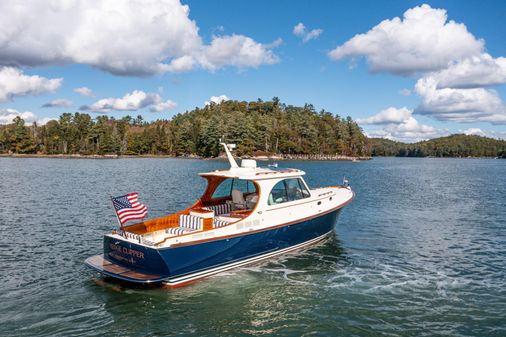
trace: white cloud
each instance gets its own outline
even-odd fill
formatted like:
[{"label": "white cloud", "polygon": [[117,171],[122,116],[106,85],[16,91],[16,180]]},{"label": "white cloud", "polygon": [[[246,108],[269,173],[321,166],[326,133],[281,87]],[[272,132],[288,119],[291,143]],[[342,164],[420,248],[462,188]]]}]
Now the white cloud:
[{"label": "white cloud", "polygon": [[471,57],[452,63],[445,69],[431,74],[437,82],[437,88],[471,88],[492,86],[506,83],[506,57],[494,58],[486,53],[480,55]]},{"label": "white cloud", "polygon": [[263,44],[264,48],[269,49],[277,48],[283,44],[283,40],[282,38],[278,38],[272,42],[267,44]]},{"label": "white cloud", "polygon": [[[496,92],[488,87],[506,83],[506,57],[494,58],[485,52],[484,41],[476,38],[469,32],[464,24],[448,21],[446,9],[434,9],[427,5],[423,5],[406,10],[402,19],[398,17],[383,21],[364,34],[359,34],[329,53],[330,57],[337,60],[350,56],[354,63],[357,56],[364,56],[372,72],[388,72],[401,75],[420,73],[424,74],[416,83],[414,91],[423,99],[413,113],[426,115],[443,121],[466,122],[489,122],[495,124],[506,124],[506,106]],[[402,89],[400,95],[411,95],[410,89]],[[373,120],[367,119],[363,123]]]},{"label": "white cloud", "polygon": [[479,128],[470,128],[463,130],[459,130],[459,132],[468,135],[475,135],[492,138],[506,140],[506,131],[483,130]]},{"label": "white cloud", "polygon": [[469,128],[461,132],[465,134],[466,135],[472,135],[485,136],[486,134],[479,128]]},{"label": "white cloud", "polygon": [[389,107],[370,117],[362,119],[357,119],[357,122],[362,125],[377,124],[401,123],[405,121],[411,117],[412,111],[405,107],[401,108]]},{"label": "white cloud", "polygon": [[384,20],[366,33],[356,35],[342,45],[337,47],[328,54],[334,60],[350,57],[365,56],[372,72],[388,72],[405,75],[420,72],[433,71],[446,68],[449,62],[469,57],[480,55],[484,47],[484,42],[475,38],[467,29],[465,25],[451,21],[447,21],[446,9],[434,9],[426,4],[406,10],[402,19],[397,17],[390,20]]},{"label": "white cloud", "polygon": [[49,117],[42,117],[44,118],[37,119],[37,125],[42,126],[42,125],[46,125],[49,121],[53,121],[57,119]]},{"label": "white cloud", "polygon": [[176,103],[171,100],[167,100],[167,101],[154,104],[150,109],[151,112],[161,112],[174,109],[177,105]]},{"label": "white cloud", "polygon": [[42,105],[43,108],[64,107],[71,107],[73,106],[73,102],[69,100],[65,99],[56,99]]},{"label": "white cloud", "polygon": [[174,59],[167,65],[162,65],[161,67],[163,71],[176,72],[174,73],[184,72],[188,71],[194,68],[196,61],[194,57],[189,55],[185,55]]},{"label": "white cloud", "polygon": [[261,44],[246,36],[236,34],[228,36],[218,36],[214,37],[210,45],[205,47],[203,55],[200,59],[200,63],[206,68],[210,70],[215,70],[227,65],[231,65],[240,68],[253,67],[257,67],[263,64],[273,64],[279,62],[279,58],[270,50],[265,45]]},{"label": "white cloud", "polygon": [[[62,78],[50,79],[34,75],[26,75],[19,69],[12,67],[4,67],[0,69],[0,102],[4,102],[12,100],[14,97],[18,96],[35,95],[55,92],[61,85],[63,80]],[[0,48],[0,54],[2,49]]]},{"label": "white cloud", "polygon": [[36,121],[38,125],[45,125],[49,121],[53,119],[46,117],[38,120],[37,116],[32,112],[28,111],[21,112],[15,109],[8,108],[6,109],[0,109],[0,125],[11,124],[14,118],[18,116],[24,120],[27,125],[31,124]]},{"label": "white cloud", "polygon": [[368,137],[379,137],[408,143],[412,143],[433,138],[441,137],[449,135],[449,131],[446,129],[437,129],[428,125],[420,124],[414,117],[409,117],[408,119],[398,124],[389,124],[380,130],[374,130],[367,133]]},{"label": "white cloud", "polygon": [[419,123],[412,115],[412,110],[407,109],[406,107],[398,108],[391,107],[381,111],[377,114],[365,119],[358,119],[357,122],[362,125],[383,125],[382,129],[373,130],[366,133],[368,137],[376,137],[411,143],[432,138],[448,135],[448,130],[444,129],[437,129],[431,126]]},{"label": "white cloud", "polygon": [[313,39],[319,38],[318,37],[323,33],[323,29],[314,29],[310,31],[309,32],[303,23],[298,23],[293,29],[293,34],[301,38],[304,44]]},{"label": "white cloud", "polygon": [[101,99],[91,105],[86,105],[79,108],[82,110],[87,110],[95,112],[126,111],[135,111],[143,108],[150,107],[151,112],[159,112],[174,108],[177,104],[170,100],[164,102],[158,93],[149,93],[139,90],[135,90],[131,93],[127,93],[121,98],[107,98]]},{"label": "white cloud", "polygon": [[219,104],[225,101],[231,100],[225,95],[221,95],[219,96],[211,96],[209,100],[204,103],[205,105],[209,105],[212,103]]},{"label": "white cloud", "polygon": [[494,90],[481,88],[461,89],[446,88],[438,89],[438,80],[433,76],[430,75],[418,80],[415,87],[416,92],[422,97],[422,103],[415,109],[415,113],[419,114],[428,115],[439,120],[446,120],[460,122],[471,122],[482,121],[497,124],[502,124],[506,123],[506,107],[499,96]]},{"label": "white cloud", "polygon": [[301,36],[306,32],[306,28],[304,24],[302,23],[298,23],[298,24],[294,26],[293,30],[293,34],[297,36]]},{"label": "white cloud", "polygon": [[80,88],[75,88],[73,91],[81,95],[82,96],[90,97],[93,96],[93,93],[91,89],[87,87],[78,87]]},{"label": "white cloud", "polygon": [[0,109],[0,124],[4,124],[3,125],[12,123],[14,118],[18,116],[25,120],[25,123],[31,123],[36,120],[36,115],[32,112],[29,111],[21,112],[15,109],[7,108],[9,109]]},{"label": "white cloud", "polygon": [[400,94],[403,96],[409,96],[413,93],[412,92],[410,89],[404,88],[400,90],[399,93]]},{"label": "white cloud", "polygon": [[[33,66],[74,63],[86,64],[117,75],[144,76],[170,71],[174,72],[187,71],[199,65],[212,70],[227,66],[252,67],[274,63],[277,58],[268,48],[246,36],[237,35],[214,37],[209,46],[202,41],[197,23],[189,18],[189,6],[181,4],[179,0],[124,1],[102,0],[79,1],[75,0],[46,2],[42,1],[28,1],[4,0],[0,5],[0,65]],[[223,53],[219,53],[219,48],[224,48]]]}]

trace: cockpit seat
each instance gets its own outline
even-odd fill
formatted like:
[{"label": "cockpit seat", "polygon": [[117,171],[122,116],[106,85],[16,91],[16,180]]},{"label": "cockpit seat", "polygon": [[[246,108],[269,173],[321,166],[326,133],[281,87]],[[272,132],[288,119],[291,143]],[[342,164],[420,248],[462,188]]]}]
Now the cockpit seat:
[{"label": "cockpit seat", "polygon": [[235,210],[236,209],[246,209],[247,207],[246,202],[244,198],[243,192],[239,190],[235,189],[233,189],[232,192],[232,202]]},{"label": "cockpit seat", "polygon": [[227,221],[215,218],[213,222],[213,228],[217,228],[225,226],[231,223],[229,222],[231,221]]},{"label": "cockpit seat", "polygon": [[255,192],[255,194],[250,194],[246,196],[246,203],[247,209],[254,209],[256,205],[258,202],[258,196]]},{"label": "cockpit seat", "polygon": [[201,230],[203,229],[203,218],[196,216],[183,214],[179,216],[179,227],[172,227],[166,229],[166,233],[172,235],[176,236],[177,235],[181,235]]},{"label": "cockpit seat", "polygon": [[202,207],[205,209],[214,211],[215,215],[219,215],[229,213],[233,210],[232,209],[231,204],[225,203],[226,204],[222,204],[209,206]]}]

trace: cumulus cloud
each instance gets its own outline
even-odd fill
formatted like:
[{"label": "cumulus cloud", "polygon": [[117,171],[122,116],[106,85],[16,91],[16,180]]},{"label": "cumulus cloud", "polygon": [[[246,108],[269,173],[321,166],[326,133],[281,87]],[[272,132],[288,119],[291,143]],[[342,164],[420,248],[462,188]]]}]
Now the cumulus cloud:
[{"label": "cumulus cloud", "polygon": [[[255,67],[265,63],[270,64],[278,59],[268,48],[246,36],[237,35],[214,37],[210,45],[205,44],[199,34],[197,23],[189,18],[189,6],[181,4],[179,0],[126,1],[100,0],[81,1],[77,0],[44,2],[40,1],[28,1],[5,0],[0,3],[0,65],[19,66],[35,66],[74,63],[86,64],[117,75],[146,76],[169,71],[174,72],[186,71],[198,66],[213,70],[224,66]],[[223,54],[219,52],[218,48],[224,48]]]},{"label": "cumulus cloud", "polygon": [[461,132],[465,134],[466,135],[472,135],[485,136],[486,134],[479,128],[469,128]]},{"label": "cumulus cloud", "polygon": [[401,108],[389,107],[370,117],[362,119],[357,119],[357,122],[362,125],[379,124],[401,123],[405,121],[411,117],[412,111],[405,107]]},{"label": "cumulus cloud", "polygon": [[270,50],[265,45],[261,44],[246,36],[236,34],[228,36],[218,36],[214,37],[210,45],[205,47],[203,55],[200,58],[200,63],[206,68],[210,70],[215,70],[227,65],[231,65],[240,68],[257,67],[263,64],[273,64],[279,62],[279,58]]},{"label": "cumulus cloud", "polygon": [[53,119],[47,117],[40,119],[31,111],[27,111],[21,112],[15,109],[8,108],[6,109],[0,109],[0,125],[11,124],[14,118],[19,116],[21,118],[25,121],[25,124],[31,124],[36,121],[38,125],[45,125],[49,121]]},{"label": "cumulus cloud", "polygon": [[75,88],[73,91],[81,95],[82,96],[90,97],[93,96],[93,93],[91,89],[87,87],[77,87],[79,88]]},{"label": "cumulus cloud", "polygon": [[349,57],[353,58],[364,55],[372,72],[387,72],[404,75],[420,72],[433,71],[446,68],[449,62],[481,54],[484,48],[483,40],[476,39],[467,29],[465,25],[452,20],[448,21],[446,9],[435,9],[425,4],[420,6],[409,9],[404,13],[403,18],[396,17],[390,20],[384,20],[366,33],[356,35],[348,41],[332,50],[329,55],[332,59],[337,60]]},{"label": "cumulus cloud", "polygon": [[135,111],[143,108],[150,107],[151,112],[159,112],[173,108],[177,105],[169,100],[164,102],[159,94],[155,93],[147,93],[140,90],[136,90],[126,94],[121,98],[107,98],[101,99],[90,105],[85,105],[80,107],[81,110],[88,110],[88,111],[104,113],[114,111]]},{"label": "cumulus cloud", "polygon": [[495,90],[487,88],[491,86],[506,83],[506,58],[500,57],[495,59],[488,54],[484,53],[479,56],[475,56],[450,63],[448,67],[439,71],[429,73],[417,81],[415,88],[416,93],[422,97],[422,103],[415,109],[415,113],[428,115],[440,120],[447,120],[459,122],[471,122],[482,121],[497,124],[506,124],[506,107],[502,100]]},{"label": "cumulus cloud", "polygon": [[415,110],[416,114],[428,115],[439,120],[447,120],[459,122],[474,122],[479,121],[488,122],[496,124],[502,124],[506,123],[506,107],[499,96],[494,90],[482,88],[461,89],[447,88],[438,89],[438,80],[433,76],[430,75],[418,80],[415,87],[416,92],[422,97],[422,102]]},{"label": "cumulus cloud", "polygon": [[209,105],[212,103],[219,104],[225,101],[231,100],[225,95],[220,95],[218,96],[211,96],[209,100],[210,101],[205,101],[204,105]]},{"label": "cumulus cloud", "polygon": [[389,124],[380,130],[374,130],[366,133],[370,137],[376,137],[389,139],[408,143],[412,143],[433,138],[441,137],[449,135],[449,131],[446,129],[437,129],[428,125],[420,124],[415,118],[411,117],[401,123],[397,124]]},{"label": "cumulus cloud", "polygon": [[161,112],[174,109],[177,105],[176,103],[171,100],[167,100],[167,101],[154,104],[150,109],[151,112]]},{"label": "cumulus cloud", "polygon": [[306,43],[311,40],[314,39],[318,38],[323,32],[323,30],[321,29],[315,29],[308,31],[306,27],[303,23],[299,22],[293,29],[293,33],[294,35],[299,37],[302,39],[303,43]]},{"label": "cumulus cloud", "polygon": [[73,106],[73,102],[69,100],[65,99],[56,99],[42,105],[43,108],[64,107],[66,108],[71,107]]},{"label": "cumulus cloud", "polygon": [[[420,73],[422,77],[417,81],[414,91],[421,97],[422,101],[414,111],[415,114],[422,114],[443,121],[466,122],[488,122],[496,124],[506,124],[506,107],[497,92],[488,87],[506,83],[506,57],[495,58],[485,52],[484,41],[476,38],[469,32],[464,24],[448,20],[446,9],[434,9],[427,5],[423,5],[406,10],[402,19],[397,17],[390,20],[384,20],[366,33],[357,35],[329,53],[330,57],[336,60],[349,57],[355,62],[355,57],[365,56],[371,72],[387,72],[400,75]],[[411,95],[410,89],[402,89],[400,95]],[[362,122],[366,123],[372,121],[368,119]]]},{"label": "cumulus cloud", "polygon": [[484,53],[483,54],[464,59],[457,62],[452,62],[447,68],[440,71],[430,74],[437,82],[437,88],[471,88],[492,86],[506,83],[506,57],[493,58],[490,54]]},{"label": "cumulus cloud", "polygon": [[483,130],[480,128],[470,128],[463,130],[459,130],[459,132],[468,135],[475,135],[479,136],[506,140],[506,131],[485,130]]},{"label": "cumulus cloud", "polygon": [[[50,79],[34,75],[26,75],[19,69],[12,67],[2,67],[0,70],[0,102],[4,102],[12,100],[14,97],[18,96],[35,95],[55,92],[61,85],[63,80],[62,78]],[[0,54],[2,49],[0,48]]]},{"label": "cumulus cloud", "polygon": [[377,114],[365,119],[358,119],[357,122],[362,125],[383,125],[383,128],[367,132],[368,137],[376,137],[411,143],[432,138],[448,135],[448,130],[444,129],[437,129],[431,126],[419,123],[412,115],[413,111],[406,108],[407,107],[399,108],[390,107],[381,111]]}]

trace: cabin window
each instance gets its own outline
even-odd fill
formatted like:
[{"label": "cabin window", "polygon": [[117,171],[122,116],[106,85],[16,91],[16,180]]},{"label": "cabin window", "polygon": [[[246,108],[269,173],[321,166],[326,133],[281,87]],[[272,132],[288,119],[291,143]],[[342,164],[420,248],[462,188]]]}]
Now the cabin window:
[{"label": "cabin window", "polygon": [[213,199],[226,197],[231,195],[232,185],[232,183],[233,179],[226,179],[220,183],[214,192],[212,196]]},{"label": "cabin window", "polygon": [[246,180],[237,179],[233,179],[232,184],[232,189],[235,189],[240,191],[246,194],[249,193],[256,192],[256,189],[252,181]]},{"label": "cabin window", "polygon": [[213,199],[221,198],[230,197],[233,189],[238,190],[246,194],[252,193],[256,193],[256,188],[253,182],[249,180],[236,179],[228,178],[221,182],[218,186],[214,192],[212,196]]},{"label": "cabin window", "polygon": [[290,201],[293,201],[309,197],[310,194],[307,188],[303,182],[300,178],[289,178],[291,179],[286,179],[279,182],[272,189],[268,199],[268,204],[273,205],[282,203]]}]

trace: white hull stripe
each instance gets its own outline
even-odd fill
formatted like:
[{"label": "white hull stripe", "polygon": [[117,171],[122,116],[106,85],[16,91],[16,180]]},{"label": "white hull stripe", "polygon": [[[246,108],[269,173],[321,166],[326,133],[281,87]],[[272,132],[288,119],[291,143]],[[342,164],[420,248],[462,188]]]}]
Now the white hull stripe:
[{"label": "white hull stripe", "polygon": [[236,262],[203,271],[184,276],[163,281],[164,284],[172,286],[177,285],[183,283],[189,282],[203,278],[225,271],[238,267],[256,262],[276,256],[294,250],[313,244],[325,238],[328,234],[332,232],[332,230],[318,237],[302,243],[282,249],[271,252]]}]

